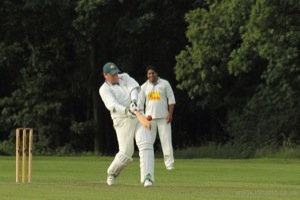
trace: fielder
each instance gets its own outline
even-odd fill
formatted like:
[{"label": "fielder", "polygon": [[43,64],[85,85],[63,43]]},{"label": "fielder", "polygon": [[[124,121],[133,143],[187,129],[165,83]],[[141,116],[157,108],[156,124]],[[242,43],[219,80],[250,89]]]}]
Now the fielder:
[{"label": "fielder", "polygon": [[173,91],[168,81],[163,79],[159,78],[156,68],[153,66],[149,66],[146,70],[148,79],[141,87],[141,91],[139,95],[139,100],[141,104],[145,106],[145,112],[146,116],[152,116],[151,126],[152,138],[153,145],[156,139],[157,131],[158,128],[158,131],[161,144],[164,157],[164,162],[167,170],[174,170],[174,159],[172,142],[171,129],[171,123],[173,115],[175,104],[175,99]]},{"label": "fielder", "polygon": [[152,186],[154,182],[154,154],[153,145],[151,139],[151,135],[150,131],[140,124],[134,113],[137,109],[138,94],[140,90],[140,87],[138,83],[126,73],[119,74],[120,71],[114,63],[108,62],[103,66],[103,73],[105,81],[99,90],[100,95],[106,107],[110,112],[114,128],[116,132],[119,147],[119,151],[110,165],[107,171],[108,175],[107,182],[108,185],[114,185],[116,178],[126,166],[127,166],[133,161],[132,156],[134,152],[134,139],[139,150],[140,164],[140,180],[144,185],[146,187]]}]

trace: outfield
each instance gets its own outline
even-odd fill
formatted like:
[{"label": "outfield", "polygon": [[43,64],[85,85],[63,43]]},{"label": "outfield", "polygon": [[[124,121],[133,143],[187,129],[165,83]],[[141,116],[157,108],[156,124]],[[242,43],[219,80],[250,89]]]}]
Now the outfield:
[{"label": "outfield", "polygon": [[250,200],[260,199],[265,200],[279,200],[300,199],[300,160],[292,159],[260,159],[238,160],[214,159],[177,159],[175,165],[177,170],[171,171],[165,170],[162,159],[156,159],[155,164],[155,183],[153,187],[145,189],[139,181],[139,165],[138,158],[135,158],[133,163],[118,177],[116,185],[112,186],[107,186],[106,181],[106,170],[112,158],[110,157],[33,157],[33,168],[32,183],[20,184],[15,183],[15,157],[0,157],[0,200],[82,200],[93,200],[100,199],[107,200],[111,199],[116,200],[138,199],[145,200],[153,200],[160,199],[164,200],[185,199],[210,200],[214,199],[223,200],[241,200],[245,199]]}]

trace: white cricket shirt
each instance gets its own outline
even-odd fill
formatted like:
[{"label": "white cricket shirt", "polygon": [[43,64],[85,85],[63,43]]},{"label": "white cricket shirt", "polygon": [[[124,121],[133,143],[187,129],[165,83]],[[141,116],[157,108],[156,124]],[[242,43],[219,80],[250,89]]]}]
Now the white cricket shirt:
[{"label": "white cricket shirt", "polygon": [[136,88],[136,89],[140,90],[140,87],[138,83],[126,73],[122,73],[124,74],[119,74],[119,83],[117,84],[111,84],[106,81],[102,85],[99,90],[99,93],[106,107],[110,112],[112,119],[119,117],[128,117],[125,113],[125,111],[126,107],[130,105],[131,101],[131,96],[130,94],[132,90]]},{"label": "white cricket shirt", "polygon": [[148,79],[141,87],[141,91],[139,96],[139,100],[141,104],[146,106],[145,112],[146,116],[151,115],[153,119],[158,118],[164,118],[167,116],[168,112],[168,106],[171,104],[175,104],[175,97],[172,89],[171,86],[168,81],[160,78],[159,77],[156,83],[157,84],[154,84],[150,83]]}]

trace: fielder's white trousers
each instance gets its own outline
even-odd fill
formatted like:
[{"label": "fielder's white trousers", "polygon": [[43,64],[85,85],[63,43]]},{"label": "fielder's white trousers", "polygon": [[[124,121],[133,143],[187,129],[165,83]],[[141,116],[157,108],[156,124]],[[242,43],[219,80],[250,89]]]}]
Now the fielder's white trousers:
[{"label": "fielder's white trousers", "polygon": [[170,167],[173,166],[174,162],[173,148],[172,141],[172,136],[171,123],[167,123],[165,118],[159,118],[157,119],[152,119],[151,124],[152,143],[154,144],[156,140],[157,131],[158,129],[158,132],[160,140],[163,153],[164,157],[164,162],[166,167]]}]

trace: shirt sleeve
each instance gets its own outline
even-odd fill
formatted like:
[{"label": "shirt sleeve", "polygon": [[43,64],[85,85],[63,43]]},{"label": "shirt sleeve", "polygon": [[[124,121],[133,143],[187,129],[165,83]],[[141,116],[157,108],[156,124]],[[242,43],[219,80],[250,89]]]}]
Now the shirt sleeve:
[{"label": "shirt sleeve", "polygon": [[169,106],[170,104],[174,104],[176,103],[174,94],[171,86],[169,82],[167,80],[166,83],[166,92]]},{"label": "shirt sleeve", "polygon": [[141,87],[141,90],[138,97],[138,105],[139,109],[145,110],[144,109],[146,101],[146,97],[145,90],[146,85],[144,83]]},{"label": "shirt sleeve", "polygon": [[125,81],[127,85],[127,87],[129,91],[129,93],[131,93],[133,89],[137,89],[138,93],[140,90],[140,86],[136,80],[131,77],[126,73],[124,73],[120,75],[119,78]]},{"label": "shirt sleeve", "polygon": [[99,90],[99,93],[107,109],[111,112],[115,112],[124,113],[124,112],[126,108],[123,106],[119,104],[114,95],[111,88],[106,83],[102,85]]},{"label": "shirt sleeve", "polygon": [[137,88],[135,88],[131,91],[130,96],[131,94],[131,100],[136,100],[137,102],[138,98],[138,95],[139,93]]}]

